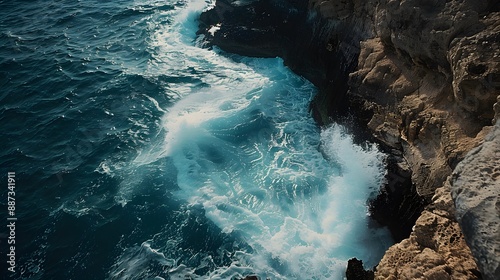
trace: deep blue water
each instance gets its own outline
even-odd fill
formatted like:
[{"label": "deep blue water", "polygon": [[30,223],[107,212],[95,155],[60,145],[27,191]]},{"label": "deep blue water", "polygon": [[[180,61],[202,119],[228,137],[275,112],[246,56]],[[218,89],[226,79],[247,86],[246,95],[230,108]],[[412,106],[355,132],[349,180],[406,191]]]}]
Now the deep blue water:
[{"label": "deep blue water", "polygon": [[391,241],[386,231],[373,227],[367,217],[366,200],[378,190],[384,174],[383,156],[374,145],[356,146],[340,125],[319,129],[306,109],[316,89],[307,81],[286,69],[280,59],[251,59],[200,48],[201,38],[196,38],[196,17],[211,1],[73,1],[0,1],[0,135],[1,221],[7,218],[7,172],[16,172],[16,273],[6,271],[7,231],[0,231],[1,279],[231,279],[251,274],[272,279],[341,279],[347,260],[352,257],[362,258],[368,266],[376,264]]}]

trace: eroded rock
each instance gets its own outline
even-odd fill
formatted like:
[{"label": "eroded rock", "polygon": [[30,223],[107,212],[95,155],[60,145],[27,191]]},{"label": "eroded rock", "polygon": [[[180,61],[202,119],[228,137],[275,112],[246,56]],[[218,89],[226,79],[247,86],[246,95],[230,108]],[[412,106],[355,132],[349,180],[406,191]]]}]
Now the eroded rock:
[{"label": "eroded rock", "polygon": [[[468,151],[478,144],[485,135],[481,131],[484,126],[490,124],[495,115],[493,106],[499,93],[496,77],[500,77],[500,31],[500,15],[496,12],[484,14],[488,3],[476,4],[465,1],[434,1],[437,6],[434,10],[429,10],[426,3],[407,1],[396,4],[390,2],[380,1],[375,18],[376,33],[381,37],[369,38],[360,43],[361,48],[357,70],[350,75],[348,96],[355,100],[364,99],[364,109],[372,113],[372,117],[367,123],[367,127],[380,142],[393,148],[401,147],[412,172],[412,179],[420,196],[430,198],[437,187],[441,186],[452,170]],[[438,41],[439,48],[431,53],[425,45]],[[458,21],[452,26],[444,25],[439,22],[448,22],[453,19]],[[435,20],[430,20],[431,15],[441,15]],[[396,10],[386,10],[394,5]],[[426,33],[421,30],[432,30]]]},{"label": "eroded rock", "polygon": [[471,252],[466,243],[454,215],[454,208],[448,184],[443,187],[438,188],[432,202],[418,219],[409,238],[405,239],[389,248],[375,271],[375,279],[465,279],[481,279],[476,265],[472,258]]},{"label": "eroded rock", "polygon": [[498,72],[500,68],[500,51],[499,53],[500,41],[500,13],[497,12],[486,15],[479,20],[481,31],[468,36],[458,37],[451,41],[448,56],[452,69],[453,77],[453,91],[456,102],[464,109],[475,114],[480,118],[488,122],[494,117],[494,112],[491,104],[495,103],[497,97],[500,91],[500,75]]}]

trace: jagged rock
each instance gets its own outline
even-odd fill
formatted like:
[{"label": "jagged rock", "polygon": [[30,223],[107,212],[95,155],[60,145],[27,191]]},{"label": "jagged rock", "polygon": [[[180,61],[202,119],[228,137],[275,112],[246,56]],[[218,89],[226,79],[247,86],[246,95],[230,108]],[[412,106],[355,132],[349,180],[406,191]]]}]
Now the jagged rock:
[{"label": "jagged rock", "polygon": [[363,266],[363,262],[362,261],[355,258],[351,258],[353,259],[348,260],[348,263],[346,271],[346,279],[349,280],[373,280],[374,278],[374,274],[372,270],[365,270]]},{"label": "jagged rock", "polygon": [[454,208],[448,184],[443,187],[438,188],[432,202],[418,219],[409,238],[405,239],[389,248],[375,271],[375,279],[392,279],[396,280],[407,279],[481,279],[475,263],[472,258],[470,250],[467,246],[458,224],[454,216]]},{"label": "jagged rock", "polygon": [[[433,1],[437,5],[433,10],[425,11],[426,3],[410,1],[386,3],[382,0],[378,7],[376,29],[380,38],[370,38],[361,43],[362,48],[359,59],[357,71],[351,74],[349,95],[354,95],[356,99],[366,98],[365,108],[373,113],[372,117],[367,126],[379,141],[392,147],[402,146],[404,156],[412,173],[412,182],[416,185],[418,194],[427,197],[433,195],[437,187],[441,185],[464,155],[482,140],[489,128],[482,129],[493,118],[497,120],[500,102],[492,106],[499,93],[497,80],[500,72],[500,41],[499,37],[500,19],[497,12],[483,13],[488,9],[495,11],[491,7],[493,2],[449,1]],[[425,211],[417,221],[410,238],[390,249],[379,266],[380,275],[398,275],[396,279],[405,278],[447,279],[444,272],[436,267],[426,273],[417,269],[422,263],[415,264],[422,246],[434,251],[452,247],[449,243],[438,243],[439,240],[456,240],[460,229],[454,219],[442,217],[442,213],[453,212],[450,207],[439,214]],[[471,255],[454,252],[456,259],[454,263],[471,263]],[[469,276],[452,275],[461,268],[454,267],[450,278],[455,279],[474,277],[480,274],[472,267]],[[440,31],[440,24],[449,17],[454,18],[453,24]],[[405,256],[398,264],[401,268],[394,267],[394,251]],[[399,83],[405,85],[403,93],[396,91],[394,85]],[[499,232],[479,225],[490,234]],[[393,10],[383,9],[384,5],[395,5]],[[429,21],[427,13],[439,16]],[[482,262],[491,261],[491,256]],[[441,239],[436,238],[437,234],[442,235]],[[420,20],[407,20],[413,17]],[[499,164],[489,163],[494,166]]]},{"label": "jagged rock", "polygon": [[456,214],[462,228],[465,238],[473,253],[483,274],[485,279],[500,279],[500,123],[497,123],[494,129],[486,138],[483,144],[469,152],[466,157],[457,167],[453,172],[452,181],[452,194],[454,198],[457,210]]},{"label": "jagged rock", "polygon": [[492,1],[482,0],[464,0],[458,1],[436,0],[424,1],[416,0],[398,1],[389,0],[380,2],[379,11],[375,20],[377,34],[386,45],[393,46],[396,51],[414,64],[445,73],[449,72],[450,67],[447,58],[450,41],[462,33],[476,31],[480,15],[486,11]]},{"label": "jagged rock", "polygon": [[457,37],[451,41],[448,56],[452,69],[453,77],[453,90],[455,99],[459,106],[470,112],[474,113],[487,122],[494,117],[494,112],[491,104],[495,103],[497,97],[500,91],[500,73],[498,73],[500,68],[500,23],[500,12],[485,15],[479,22],[482,26],[482,30],[469,36]]},{"label": "jagged rock", "polygon": [[[496,76],[500,77],[500,38],[497,38],[500,19],[497,12],[487,13],[488,1],[477,2],[465,1],[447,1],[441,0],[431,4],[420,1],[406,1],[396,4],[396,1],[380,1],[375,17],[375,30],[380,37],[368,38],[360,44],[361,48],[357,70],[350,74],[348,97],[356,100],[365,99],[364,108],[373,114],[367,125],[375,137],[384,144],[396,148],[401,145],[407,161],[412,171],[412,180],[415,184],[419,195],[430,198],[437,187],[441,186],[448,175],[465,154],[481,140],[484,134],[480,134],[482,127],[489,124],[494,115],[492,106],[498,94]],[[468,100],[472,100],[479,105],[475,110],[467,107],[462,87],[473,91],[466,94]],[[424,47],[433,43],[440,46],[435,50],[430,52],[431,47]],[[477,67],[470,61],[481,62],[481,67]],[[452,19],[457,21],[452,26],[447,25]],[[434,9],[429,9],[429,5],[434,5]],[[468,73],[466,65],[470,65]],[[485,45],[480,42],[490,42]]]}]

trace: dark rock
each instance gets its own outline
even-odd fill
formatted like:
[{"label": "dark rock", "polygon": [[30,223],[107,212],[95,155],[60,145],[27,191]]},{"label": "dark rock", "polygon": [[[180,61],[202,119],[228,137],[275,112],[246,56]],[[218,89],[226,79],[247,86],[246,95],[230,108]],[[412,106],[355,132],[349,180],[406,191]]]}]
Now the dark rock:
[{"label": "dark rock", "polygon": [[[310,12],[307,1],[285,0],[272,1],[262,0],[244,2],[227,0],[218,0],[214,8],[201,14],[198,34],[202,34],[205,38],[205,46],[215,45],[225,51],[247,56],[266,57],[282,57],[286,65],[296,73],[303,76],[317,86],[320,91],[311,105],[316,120],[320,123],[328,123],[331,115],[338,114],[346,115],[350,107],[345,97],[348,87],[349,73],[355,69],[359,52],[360,35],[352,30],[353,26],[347,23],[329,21]],[[220,28],[217,32],[212,32],[214,27]]]},{"label": "dark rock", "polygon": [[260,280],[258,276],[252,275],[248,276],[244,277],[246,278],[240,279],[243,280]]},{"label": "dark rock", "polygon": [[[284,47],[290,39],[290,33],[298,28],[297,24],[305,20],[307,3],[299,0],[296,4],[292,1],[242,1],[218,0],[214,8],[201,14],[199,21],[200,22],[198,34],[205,34],[208,45],[216,45],[226,51],[247,56],[270,57],[283,56]],[[217,25],[220,29],[216,32],[210,32],[210,29]]]},{"label": "dark rock", "polygon": [[381,192],[374,200],[370,202],[369,208],[371,216],[382,225],[388,227],[395,242],[399,242],[409,236],[415,223],[423,209],[429,202],[425,199],[419,196],[414,185],[411,180],[411,172],[402,167],[403,158],[392,155],[388,159],[388,172],[386,176],[387,184],[383,186]]},{"label": "dark rock", "polygon": [[353,258],[348,261],[348,263],[346,271],[346,279],[349,280],[373,280],[374,278],[374,272],[371,270],[365,270],[363,266],[363,262],[362,261],[355,258]]}]

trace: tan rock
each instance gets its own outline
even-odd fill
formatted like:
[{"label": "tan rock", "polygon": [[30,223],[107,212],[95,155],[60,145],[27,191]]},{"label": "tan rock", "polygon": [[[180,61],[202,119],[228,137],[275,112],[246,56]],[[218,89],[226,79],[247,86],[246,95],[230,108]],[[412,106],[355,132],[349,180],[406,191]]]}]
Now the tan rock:
[{"label": "tan rock", "polygon": [[470,112],[478,114],[480,118],[489,119],[494,118],[494,112],[492,106],[500,92],[500,78],[499,74],[500,66],[500,41],[497,37],[500,32],[500,13],[490,13],[478,22],[484,24],[485,28],[479,32],[469,36],[458,37],[451,41],[448,57],[452,70],[453,76],[453,90],[455,99],[461,107]]},{"label": "tan rock", "polygon": [[375,271],[375,279],[477,279],[477,267],[472,257],[471,252],[466,244],[458,224],[453,215],[454,209],[449,189],[449,183],[438,189],[432,203],[426,209],[418,220],[410,237],[389,248]]}]

